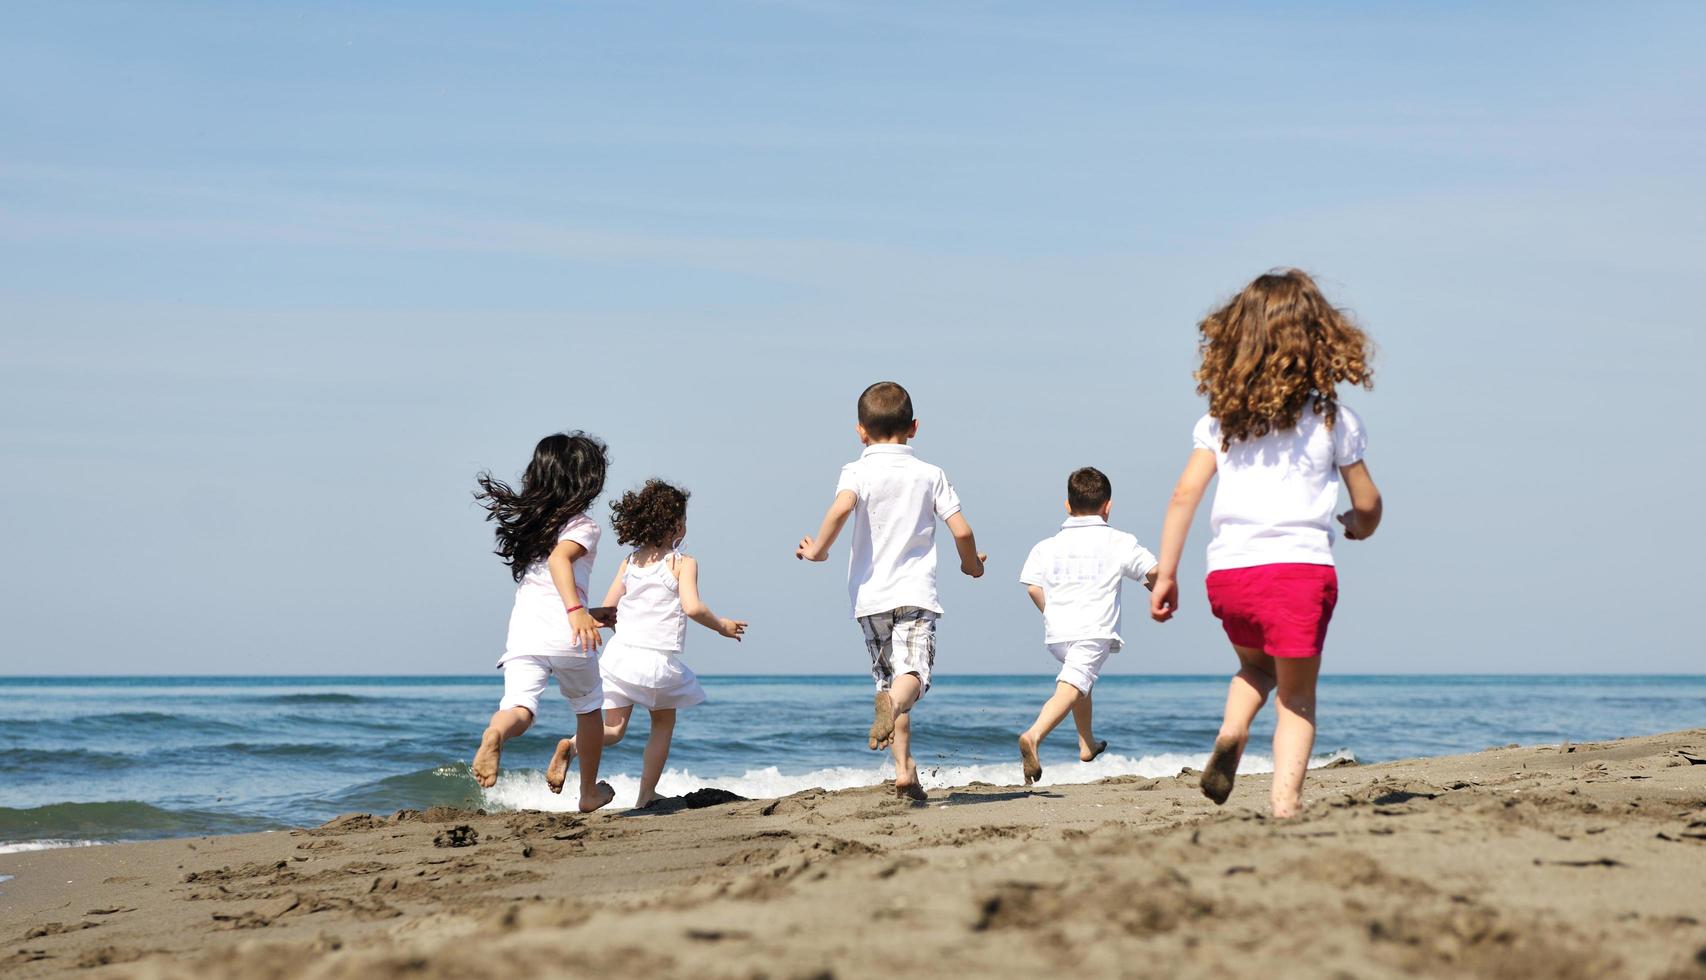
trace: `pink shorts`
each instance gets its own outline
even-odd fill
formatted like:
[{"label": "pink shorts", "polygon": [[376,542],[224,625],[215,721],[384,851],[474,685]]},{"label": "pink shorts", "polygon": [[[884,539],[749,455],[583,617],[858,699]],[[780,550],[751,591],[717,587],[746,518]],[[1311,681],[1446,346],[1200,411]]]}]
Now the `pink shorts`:
[{"label": "pink shorts", "polygon": [[1234,645],[1261,650],[1271,656],[1285,658],[1305,658],[1320,655],[1338,594],[1336,571],[1332,565],[1286,563],[1217,570],[1206,576],[1207,595],[1213,614],[1222,621],[1227,636]]}]

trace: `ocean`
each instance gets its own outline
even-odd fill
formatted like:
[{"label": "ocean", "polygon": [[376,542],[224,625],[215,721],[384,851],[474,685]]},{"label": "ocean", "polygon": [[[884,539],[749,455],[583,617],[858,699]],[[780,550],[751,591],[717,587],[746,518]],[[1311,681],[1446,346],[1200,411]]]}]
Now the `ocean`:
[{"label": "ocean", "polygon": [[[498,785],[481,791],[467,766],[503,685],[496,671],[469,677],[0,677],[0,852],[125,840],[269,830],[318,824],[340,813],[447,805],[491,809],[569,809],[575,797],[550,795],[541,775],[557,738],[573,729],[567,704],[549,692],[534,730],[509,745]],[[1316,765],[1344,757],[1366,762],[1482,750],[1493,746],[1602,740],[1706,725],[1706,676],[1328,676],[1321,683]],[[773,797],[812,787],[834,789],[873,784],[893,774],[886,755],[865,748],[872,690],[865,677],[705,676],[710,702],[681,713],[662,793],[670,796],[713,785],[752,798]],[[1096,727],[1111,749],[1093,764],[1078,763],[1070,718],[1044,745],[1045,784],[1086,782],[1117,775],[1169,776],[1204,763],[1224,699],[1226,676],[1109,676],[1095,690]],[[941,677],[915,714],[915,751],[926,788],[1021,780],[1014,741],[1054,686],[1050,675]],[[625,742],[605,751],[603,769],[622,807],[633,802],[648,724],[639,710]],[[1260,716],[1244,771],[1266,771],[1272,707]]]}]

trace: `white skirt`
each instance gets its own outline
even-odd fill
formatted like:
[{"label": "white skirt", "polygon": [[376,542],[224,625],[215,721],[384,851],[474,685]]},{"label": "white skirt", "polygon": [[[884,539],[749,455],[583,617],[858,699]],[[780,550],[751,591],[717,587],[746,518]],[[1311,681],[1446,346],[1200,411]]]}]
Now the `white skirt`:
[{"label": "white skirt", "polygon": [[694,672],[682,662],[676,652],[651,649],[622,643],[619,633],[610,639],[601,652],[599,660],[604,690],[603,707],[607,709],[636,705],[652,710],[673,709],[695,705],[706,701],[706,696]]}]

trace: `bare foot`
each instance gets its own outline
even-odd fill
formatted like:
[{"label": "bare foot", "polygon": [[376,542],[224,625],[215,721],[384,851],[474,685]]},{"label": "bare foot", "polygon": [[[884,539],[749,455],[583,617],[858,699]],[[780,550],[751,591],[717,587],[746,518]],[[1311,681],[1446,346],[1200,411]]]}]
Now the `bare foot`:
[{"label": "bare foot", "polygon": [[1037,744],[1026,733],[1019,736],[1018,741],[1024,776],[1024,785],[1029,786],[1042,777],[1043,771],[1037,753]]},{"label": "bare foot", "polygon": [[1213,750],[1200,779],[1200,788],[1204,795],[1218,805],[1224,804],[1232,791],[1241,749],[1238,740],[1234,738],[1216,739]]},{"label": "bare foot", "polygon": [[1101,754],[1106,751],[1108,744],[1106,740],[1098,740],[1094,745],[1087,750],[1081,745],[1080,758],[1082,762],[1089,762],[1093,761]]},{"label": "bare foot", "polygon": [[546,772],[546,780],[549,790],[556,795],[561,793],[565,783],[569,765],[575,754],[573,738],[560,739]]},{"label": "bare foot", "polygon": [[928,798],[919,781],[916,764],[913,760],[909,759],[904,772],[897,766],[897,772],[894,786],[897,797],[909,799],[915,802],[925,802]]},{"label": "bare foot", "polygon": [[483,734],[480,746],[472,763],[472,773],[478,785],[485,789],[495,785],[500,767],[502,735],[496,729],[487,729]]},{"label": "bare foot", "polygon": [[615,795],[613,788],[606,781],[599,781],[595,786],[595,793],[590,797],[583,793],[580,800],[578,808],[583,814],[595,811],[606,806],[612,802]]},{"label": "bare foot", "polygon": [[649,807],[658,801],[663,798],[657,793],[653,792],[643,797],[637,798],[635,809],[644,809]]},{"label": "bare foot", "polygon": [[894,727],[893,720],[892,703],[889,692],[882,691],[875,694],[874,707],[874,720],[869,732],[868,745],[873,751],[887,748],[892,740]]}]

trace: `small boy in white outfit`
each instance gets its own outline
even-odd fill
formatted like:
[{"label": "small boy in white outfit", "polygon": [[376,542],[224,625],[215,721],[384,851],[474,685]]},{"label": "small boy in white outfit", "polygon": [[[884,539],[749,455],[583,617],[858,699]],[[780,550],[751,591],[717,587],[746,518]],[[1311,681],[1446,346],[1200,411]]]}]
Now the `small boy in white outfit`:
[{"label": "small boy in white outfit", "polygon": [[1045,641],[1051,654],[1062,664],[1054,695],[1046,702],[1033,725],[1018,738],[1026,786],[1042,777],[1038,751],[1043,740],[1070,712],[1074,717],[1082,762],[1092,761],[1106,749],[1108,743],[1093,739],[1091,691],[1108,657],[1120,649],[1120,594],[1124,578],[1138,579],[1153,588],[1158,560],[1130,534],[1111,528],[1107,522],[1111,507],[1111,483],[1102,471],[1086,466],[1069,475],[1066,506],[1069,516],[1056,535],[1040,542],[1031,550],[1019,577],[1045,620]]},{"label": "small boy in white outfit", "polygon": [[987,556],[978,552],[972,530],[961,513],[958,497],[941,469],[917,459],[907,441],[919,430],[909,393],[896,382],[880,382],[869,387],[859,396],[857,433],[865,448],[859,459],[843,467],[833,501],[816,536],[801,539],[795,557],[823,562],[849,516],[854,516],[849,574],[852,614],[862,629],[876,686],[875,719],[867,739],[870,749],[890,748],[895,761],[895,794],[917,801],[926,799],[910,748],[910,710],[930,687],[935,645],[935,622],[942,612],[936,595],[935,521],[944,521],[954,538],[963,573],[981,578]]}]

